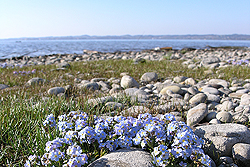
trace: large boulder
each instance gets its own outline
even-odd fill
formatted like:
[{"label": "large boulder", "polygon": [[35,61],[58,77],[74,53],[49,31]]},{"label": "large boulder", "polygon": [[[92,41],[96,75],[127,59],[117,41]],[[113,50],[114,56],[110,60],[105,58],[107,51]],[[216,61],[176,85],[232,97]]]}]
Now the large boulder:
[{"label": "large boulder", "polygon": [[250,136],[250,132],[248,128],[246,126],[238,124],[232,123],[228,123],[224,124],[206,125],[196,127],[195,132],[195,134],[201,138],[202,138],[209,144],[205,146],[205,151],[210,157],[214,159],[218,159],[219,156],[232,156],[232,148],[234,144],[239,143],[246,143],[250,144],[250,139],[249,141]]},{"label": "large boulder", "polygon": [[98,159],[89,165],[87,166],[90,167],[151,167],[153,166],[152,162],[152,158],[150,154],[150,153],[147,152],[137,148],[129,148],[131,149],[124,148],[110,153]]}]

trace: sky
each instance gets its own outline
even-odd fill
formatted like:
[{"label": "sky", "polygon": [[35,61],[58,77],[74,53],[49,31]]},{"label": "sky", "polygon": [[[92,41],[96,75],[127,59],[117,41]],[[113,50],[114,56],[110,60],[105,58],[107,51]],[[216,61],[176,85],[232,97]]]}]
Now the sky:
[{"label": "sky", "polygon": [[96,35],[100,36],[111,35],[168,35],[207,34],[217,34],[221,35],[230,34],[250,34],[250,0],[159,0],[0,0],[0,39],[26,37],[68,36],[87,35]]}]

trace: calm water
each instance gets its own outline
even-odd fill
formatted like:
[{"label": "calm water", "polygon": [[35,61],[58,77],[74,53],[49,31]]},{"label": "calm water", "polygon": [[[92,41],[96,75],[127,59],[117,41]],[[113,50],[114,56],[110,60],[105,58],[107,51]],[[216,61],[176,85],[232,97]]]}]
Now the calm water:
[{"label": "calm water", "polygon": [[142,39],[138,40],[133,40],[25,40],[18,42],[15,40],[0,40],[0,59],[8,58],[13,57],[25,56],[25,55],[33,57],[34,56],[46,55],[50,54],[65,53],[71,54],[72,53],[79,53],[77,54],[83,53],[84,49],[90,50],[94,50],[102,52],[129,51],[139,51],[147,49],[152,49],[158,47],[173,47],[173,49],[181,49],[186,47],[190,47],[199,49],[205,48],[207,45],[215,47],[222,46],[241,46],[250,47],[250,41],[228,40],[153,40],[144,40]]}]

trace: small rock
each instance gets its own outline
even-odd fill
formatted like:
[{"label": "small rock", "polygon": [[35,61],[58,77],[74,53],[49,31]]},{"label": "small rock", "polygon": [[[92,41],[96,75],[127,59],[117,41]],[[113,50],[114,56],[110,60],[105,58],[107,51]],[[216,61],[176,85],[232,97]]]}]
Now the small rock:
[{"label": "small rock", "polygon": [[126,75],[122,77],[121,81],[120,85],[121,83],[121,87],[126,88],[133,88],[134,87],[139,88],[139,84],[138,83],[133,77]]},{"label": "small rock", "polygon": [[2,90],[8,88],[9,86],[4,84],[0,84],[0,90]]},{"label": "small rock", "polygon": [[206,104],[204,103],[202,103],[196,106],[197,107],[191,108],[189,111],[188,109],[187,116],[187,125],[190,126],[198,124],[202,119],[206,117],[208,113],[208,109]]},{"label": "small rock", "polygon": [[89,165],[87,166],[90,167],[151,167],[153,166],[152,162],[152,158],[150,154],[150,153],[147,152],[137,148],[125,148],[114,151],[98,159]]},{"label": "small rock", "polygon": [[60,63],[56,65],[58,69],[59,68],[69,68],[70,66],[70,64],[66,62],[61,62],[63,63]]},{"label": "small rock", "polygon": [[222,112],[217,113],[216,117],[220,122],[227,123],[231,123],[232,121],[232,115],[228,112],[224,111],[220,111]]},{"label": "small rock", "polygon": [[146,72],[148,73],[144,73],[141,78],[140,80],[148,82],[156,81],[158,79],[158,75],[154,72]]},{"label": "small rock", "polygon": [[250,166],[250,144],[242,143],[238,143],[233,146],[232,151],[233,159],[235,160],[236,164],[243,167],[244,166]]},{"label": "small rock", "polygon": [[221,124],[221,122],[217,119],[216,118],[211,120],[210,119],[209,124]]},{"label": "small rock", "polygon": [[167,86],[163,88],[160,92],[160,94],[164,95],[162,94],[168,94],[166,93],[168,89],[169,91],[170,89],[173,93],[182,94],[183,92],[183,90],[178,86],[175,85],[171,86]]},{"label": "small rock", "polygon": [[61,93],[64,93],[65,91],[66,90],[62,87],[52,87],[54,88],[50,88],[48,91],[48,94],[53,95],[57,95]]},{"label": "small rock", "polygon": [[44,79],[39,78],[37,77],[38,78],[33,78],[29,80],[29,81],[25,84],[29,86],[38,84],[42,84],[46,82],[46,80]]},{"label": "small rock", "polygon": [[194,105],[198,105],[198,104],[206,102],[207,96],[203,93],[199,93],[197,94],[190,99],[189,102],[190,104]]}]

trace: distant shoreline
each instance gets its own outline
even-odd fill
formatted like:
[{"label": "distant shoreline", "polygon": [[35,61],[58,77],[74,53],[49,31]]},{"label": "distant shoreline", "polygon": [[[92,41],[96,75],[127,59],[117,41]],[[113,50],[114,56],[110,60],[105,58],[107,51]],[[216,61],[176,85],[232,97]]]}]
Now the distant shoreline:
[{"label": "distant shoreline", "polygon": [[179,39],[188,40],[250,40],[250,35],[241,34],[221,35],[209,34],[205,34],[207,35],[122,35],[118,36],[114,35],[98,36],[83,35],[79,36],[60,36],[40,37],[30,37],[16,38],[0,39],[1,40],[75,40],[94,39],[140,39],[172,39],[172,40],[176,39],[181,40]]}]

